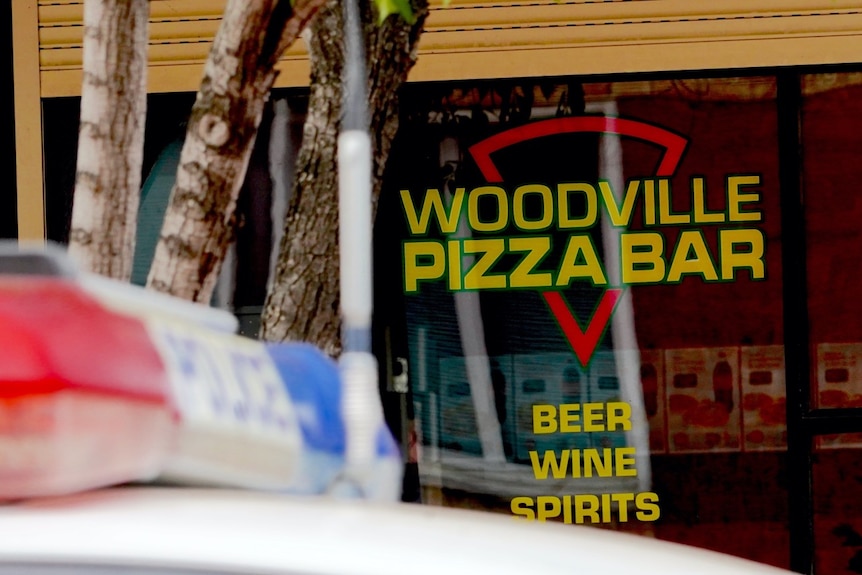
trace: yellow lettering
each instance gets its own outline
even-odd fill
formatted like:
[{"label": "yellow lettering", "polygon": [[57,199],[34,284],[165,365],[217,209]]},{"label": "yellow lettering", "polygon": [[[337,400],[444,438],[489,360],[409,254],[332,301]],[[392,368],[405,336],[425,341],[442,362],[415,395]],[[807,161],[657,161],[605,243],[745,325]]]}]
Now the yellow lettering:
[{"label": "yellow lettering", "polygon": [[[559,212],[558,219],[558,225],[560,229],[575,229],[592,227],[596,223],[598,212],[598,200],[595,188],[591,185],[587,183],[565,183],[557,185],[558,208]],[[569,198],[571,192],[579,192],[584,194],[585,198],[586,213],[580,218],[574,218],[570,217]]]},{"label": "yellow lettering", "polygon": [[[417,292],[419,281],[437,279],[443,277],[445,270],[445,258],[444,247],[440,242],[432,241],[418,241],[414,242],[405,242],[403,246],[404,255],[405,292]],[[430,263],[421,263],[424,261],[430,261]]]},{"label": "yellow lettering", "polygon": [[622,430],[627,431],[632,429],[631,418],[632,413],[630,404],[623,402],[609,402],[607,405],[607,430],[610,431]]},{"label": "yellow lettering", "polygon": [[544,236],[543,237],[509,238],[509,250],[515,252],[522,252],[526,254],[512,271],[509,277],[509,286],[514,288],[539,287],[550,287],[552,283],[551,273],[533,273],[536,267],[550,250],[551,246],[550,237]]},{"label": "yellow lettering", "polygon": [[530,458],[535,478],[541,480],[547,479],[549,470],[555,479],[565,478],[569,464],[569,451],[562,451],[558,460],[556,454],[550,450],[545,450],[541,464],[539,460],[538,452],[534,451],[529,451]]},{"label": "yellow lettering", "polygon": [[667,278],[668,282],[679,282],[682,275],[700,274],[706,281],[716,281],[718,277],[715,267],[701,232],[690,230],[680,232],[676,249],[673,256]]},{"label": "yellow lettering", "polygon": [[618,205],[612,189],[609,182],[601,179],[599,186],[606,209],[608,215],[613,226],[618,227],[627,227],[631,219],[635,201],[640,185],[640,180],[633,180],[628,183],[623,200],[622,205]]},{"label": "yellow lettering", "polygon": [[662,255],[664,247],[664,239],[659,233],[653,232],[621,233],[621,260],[622,282],[626,284],[651,283],[659,283],[664,279],[666,264]]},{"label": "yellow lettering", "polygon": [[570,461],[570,466],[573,478],[580,478],[583,465],[580,449],[570,449],[571,456]]},{"label": "yellow lettering", "polygon": [[505,249],[505,241],[502,237],[492,239],[472,239],[463,241],[463,250],[465,254],[482,254],[464,276],[464,288],[470,290],[501,288],[505,288],[507,284],[506,274],[487,274],[489,270],[503,254]]},{"label": "yellow lettering", "polygon": [[[734,279],[736,269],[749,269],[751,280],[763,279],[765,275],[764,250],[764,240],[763,231],[756,229],[728,229],[719,231],[719,238],[722,280],[730,280]],[[737,246],[747,246],[746,251],[738,251]]]},{"label": "yellow lettering", "polygon": [[655,180],[644,180],[644,221],[645,225],[656,225],[656,211],[655,184]]},{"label": "yellow lettering", "polygon": [[600,523],[599,510],[599,497],[589,494],[575,495],[575,513],[576,523],[580,524],[585,522],[589,518],[591,523]]},{"label": "yellow lettering", "polygon": [[[554,215],[553,204],[553,197],[551,191],[547,186],[538,184],[521,185],[515,190],[513,200],[513,219],[515,224],[519,229],[531,231],[546,229],[552,225]],[[537,220],[528,220],[524,213],[524,199],[527,194],[537,194],[541,196],[543,209],[541,218]]]},{"label": "yellow lettering", "polygon": [[694,218],[694,223],[720,223],[725,221],[725,213],[711,213],[706,211],[705,202],[705,182],[703,177],[696,177],[691,180],[692,195]]},{"label": "yellow lettering", "polygon": [[612,520],[611,495],[606,493],[601,495],[601,500],[602,522],[605,523],[610,523]]},{"label": "yellow lettering", "polygon": [[598,449],[583,449],[584,465],[583,477],[593,477],[593,470],[600,477],[612,477],[613,473],[612,462],[613,460],[610,448],[604,448],[600,454]]},{"label": "yellow lettering", "polygon": [[666,225],[690,224],[691,218],[690,214],[674,214],[671,212],[672,202],[670,191],[670,183],[668,179],[663,178],[658,181],[659,187],[659,223]]},{"label": "yellow lettering", "polygon": [[581,431],[581,427],[576,424],[580,418],[580,404],[561,404],[559,408],[560,412],[560,433],[575,433]]},{"label": "yellow lettering", "polygon": [[[485,232],[493,232],[502,230],[506,228],[508,224],[508,202],[505,190],[498,186],[482,186],[472,190],[468,197],[468,220],[471,228],[476,231]],[[497,207],[497,215],[496,219],[488,222],[483,222],[479,220],[479,200],[484,196],[489,196],[496,199]]]},{"label": "yellow lettering", "polygon": [[727,180],[728,209],[729,215],[729,221],[735,222],[752,221],[762,221],[762,215],[759,210],[743,211],[743,207],[741,204],[748,202],[756,202],[760,200],[760,195],[758,192],[746,193],[741,192],[741,188],[751,186],[755,186],[759,185],[761,181],[759,175],[749,175],[747,176],[730,176]]},{"label": "yellow lettering", "polygon": [[636,500],[636,506],[638,510],[636,514],[637,519],[643,521],[654,521],[660,518],[660,509],[658,505],[658,494],[651,492],[637,493]]},{"label": "yellow lettering", "polygon": [[614,457],[615,459],[615,475],[621,477],[637,477],[637,471],[635,465],[635,459],[636,451],[634,447],[620,447],[615,449]]},{"label": "yellow lettering", "polygon": [[607,280],[598,257],[590,235],[583,235],[573,235],[569,237],[564,255],[560,263],[555,286],[562,287],[568,286],[574,278],[589,278],[594,285],[607,285]]},{"label": "yellow lettering", "polygon": [[561,503],[559,497],[549,496],[537,496],[537,520],[541,522],[545,521],[550,518],[554,518],[559,516],[561,512]]},{"label": "yellow lettering", "polygon": [[442,233],[451,234],[455,232],[462,209],[465,192],[464,188],[457,188],[447,214],[439,189],[428,189],[423,200],[421,212],[418,216],[410,194],[408,190],[401,190],[400,192],[411,235],[427,235],[432,211],[436,214],[438,225]]},{"label": "yellow lettering", "polygon": [[583,405],[583,431],[590,432],[604,431],[604,420],[605,408],[603,403],[587,403]]},{"label": "yellow lettering", "polygon": [[447,243],[447,250],[449,270],[448,276],[449,286],[449,290],[460,290],[462,287],[461,279],[462,271],[461,267],[462,257],[459,240],[449,240]]},{"label": "yellow lettering", "polygon": [[532,508],[533,502],[532,498],[520,496],[522,497],[514,497],[511,502],[511,510],[514,515],[523,517],[528,520],[535,520],[535,514]]},{"label": "yellow lettering", "polygon": [[615,493],[612,498],[618,504],[619,522],[628,522],[628,504],[635,500],[635,494],[629,493]]},{"label": "yellow lettering", "polygon": [[559,433],[571,433],[628,430],[632,430],[631,415],[631,407],[627,402],[612,402],[605,403],[595,402],[582,404],[574,403],[567,403],[556,406],[548,404],[536,404],[532,406],[533,420],[533,433],[540,434],[555,433],[559,428]]},{"label": "yellow lettering", "polygon": [[536,404],[532,406],[533,418],[533,434],[549,434],[557,431],[557,411],[554,405],[550,405]]},{"label": "yellow lettering", "polygon": [[611,523],[615,519],[622,523],[629,521],[629,509],[634,506],[636,519],[643,521],[655,521],[660,518],[659,497],[655,492],[625,493],[584,494],[557,496],[539,496],[534,499],[528,496],[513,497],[510,506],[512,513],[518,518],[542,521],[562,517],[564,523],[569,524],[573,522],[581,524],[586,523]]}]

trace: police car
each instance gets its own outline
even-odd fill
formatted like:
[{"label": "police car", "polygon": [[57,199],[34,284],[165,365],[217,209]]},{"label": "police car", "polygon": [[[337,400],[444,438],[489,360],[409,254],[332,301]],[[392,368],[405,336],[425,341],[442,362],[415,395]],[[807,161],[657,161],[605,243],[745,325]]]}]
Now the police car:
[{"label": "police car", "polygon": [[32,500],[0,507],[0,575],[192,574],[401,575],[424,575],[492,573],[497,575],[545,573],[567,574],[644,575],[786,575],[785,571],[708,551],[590,527],[528,522],[496,515],[410,504],[355,502],[226,489],[205,490],[174,488],[124,488],[100,490],[67,497]]},{"label": "police car", "polygon": [[385,425],[378,400],[372,359],[357,353],[338,364],[304,343],[270,345],[235,336],[235,320],[226,314],[76,272],[61,253],[40,253],[17,252],[5,258],[0,283],[0,575],[227,574],[355,575],[484,573],[723,574],[781,575],[781,570],[704,550],[591,528],[532,522],[496,515],[399,503],[402,467],[399,449]]}]

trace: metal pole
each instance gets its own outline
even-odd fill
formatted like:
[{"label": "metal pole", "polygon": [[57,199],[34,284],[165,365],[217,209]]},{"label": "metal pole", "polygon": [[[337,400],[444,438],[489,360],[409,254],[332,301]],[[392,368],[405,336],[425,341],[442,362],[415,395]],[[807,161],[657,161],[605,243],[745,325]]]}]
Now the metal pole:
[{"label": "metal pole", "polygon": [[362,22],[357,0],[343,0],[345,56],[345,71],[342,126],[338,141],[340,283],[343,353],[339,361],[344,384],[342,410],[346,431],[346,475],[363,497],[373,497],[368,488],[374,485],[374,468],[377,434],[385,423],[378,388],[378,365],[371,351],[372,285],[371,142],[369,134],[367,80]]},{"label": "metal pole", "polygon": [[357,0],[344,0],[345,75],[343,87],[343,119],[338,141],[340,255],[341,283],[342,340],[344,352],[370,352],[371,348],[372,274],[371,265],[371,150],[368,121],[367,82],[362,25]]}]

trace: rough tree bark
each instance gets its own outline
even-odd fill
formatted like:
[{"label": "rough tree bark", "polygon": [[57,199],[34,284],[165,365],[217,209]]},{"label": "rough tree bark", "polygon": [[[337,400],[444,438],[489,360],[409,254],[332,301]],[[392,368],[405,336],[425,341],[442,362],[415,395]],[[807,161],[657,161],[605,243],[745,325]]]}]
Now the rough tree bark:
[{"label": "rough tree bark", "polygon": [[[334,356],[340,352],[339,322],[338,219],[336,145],[342,109],[343,26],[341,1],[328,0],[312,22],[309,48],[311,67],[311,90],[308,113],[297,163],[293,197],[289,208],[277,266],[262,318],[261,337],[268,340],[307,340]],[[376,15],[369,1],[360,0],[366,45],[373,154],[373,197],[376,204],[390,147],[398,127],[398,89],[404,82],[417,57],[417,46],[427,12],[427,0],[413,0],[412,5],[416,21],[412,24],[397,16],[389,17],[381,26],[375,21]]]},{"label": "rough tree bark", "polygon": [[140,191],[146,109],[146,84],[149,0],[85,0],[84,10],[83,77],[76,179],[69,244],[69,252],[83,269],[117,279],[129,280],[131,272]]},{"label": "rough tree bark", "polygon": [[292,43],[324,0],[232,0],[228,0],[221,24],[205,66],[204,77],[189,119],[187,135],[181,154],[179,168],[147,283],[150,288],[190,300],[208,302],[211,297],[222,261],[235,231],[234,220],[236,203],[265,103],[277,74],[274,67],[286,47]]}]

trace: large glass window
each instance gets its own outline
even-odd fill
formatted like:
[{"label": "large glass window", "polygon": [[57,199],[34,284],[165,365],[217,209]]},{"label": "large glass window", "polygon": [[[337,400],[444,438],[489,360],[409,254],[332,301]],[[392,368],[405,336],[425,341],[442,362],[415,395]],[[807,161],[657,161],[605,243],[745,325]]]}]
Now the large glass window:
[{"label": "large glass window", "polygon": [[[862,407],[862,299],[856,296],[862,277],[862,270],[858,263],[862,247],[862,229],[858,223],[862,217],[862,197],[853,191],[862,183],[862,164],[858,161],[862,146],[862,132],[853,120],[862,109],[862,74],[815,74],[803,76],[803,100],[802,115],[804,199],[806,223],[809,312],[811,351],[810,363],[814,372],[813,405],[817,407]],[[861,434],[854,437],[843,436],[835,441],[862,442]]]},{"label": "large glass window", "polygon": [[[586,524],[702,546],[781,566],[807,569],[809,550],[796,551],[814,536],[813,558],[819,573],[858,569],[858,452],[862,438],[862,360],[862,308],[858,297],[862,204],[854,191],[862,181],[862,132],[855,127],[862,108],[862,74],[777,72],[773,75],[599,82],[574,79],[542,79],[407,85],[402,93],[402,124],[391,153],[375,225],[376,352],[380,353],[387,417],[399,436],[412,438],[404,499],[494,511],[527,519]],[[293,91],[273,98],[241,196],[239,242],[225,269],[239,277],[222,300],[244,319],[244,333],[253,334],[291,183],[292,153],[299,144],[305,98]],[[45,101],[46,204],[49,238],[65,241],[70,213],[78,100]],[[151,97],[142,212],[167,202],[190,95]],[[138,227],[156,238],[159,217]]]},{"label": "large glass window", "polygon": [[814,457],[812,466],[813,484],[813,518],[815,545],[814,565],[816,573],[862,573],[862,508],[857,470],[860,454],[859,445],[849,445],[842,433],[818,437],[819,443],[831,448],[818,450]]},{"label": "large glass window", "polygon": [[[294,156],[301,142],[301,130],[307,104],[307,90],[280,90],[274,92],[264,111],[238,200],[236,239],[228,249],[212,303],[216,306],[232,310],[239,317],[241,333],[254,337],[258,331],[270,273],[283,232],[284,217],[291,192]],[[147,105],[147,119],[143,150],[142,177],[131,282],[140,285],[145,284],[160,233],[164,216],[175,181],[189,116],[195,97],[193,93],[150,94]],[[48,167],[45,174],[47,239],[63,244],[68,242],[74,195],[80,98],[56,98],[43,100],[45,162]]]},{"label": "large glass window", "polygon": [[[802,77],[802,97],[801,121],[807,280],[811,406],[826,410],[820,420],[828,420],[832,408],[862,408],[862,302],[857,294],[862,275],[858,262],[862,249],[862,231],[858,223],[862,214],[862,201],[856,191],[862,182],[862,168],[858,159],[862,143],[857,117],[862,109],[862,74],[856,73],[808,74]],[[813,494],[815,553],[815,565],[818,573],[862,572],[862,524],[859,520],[862,489],[858,471],[862,432],[858,427],[847,432],[814,436]]]},{"label": "large glass window", "polygon": [[391,255],[400,261],[399,290],[403,297],[420,484],[425,502],[490,509],[529,519],[578,523],[638,532],[729,552],[776,565],[787,565],[786,487],[784,481],[786,435],[776,83],[772,78],[746,77],[611,83],[499,82],[458,88],[413,86],[402,100],[407,109],[381,203]]}]

